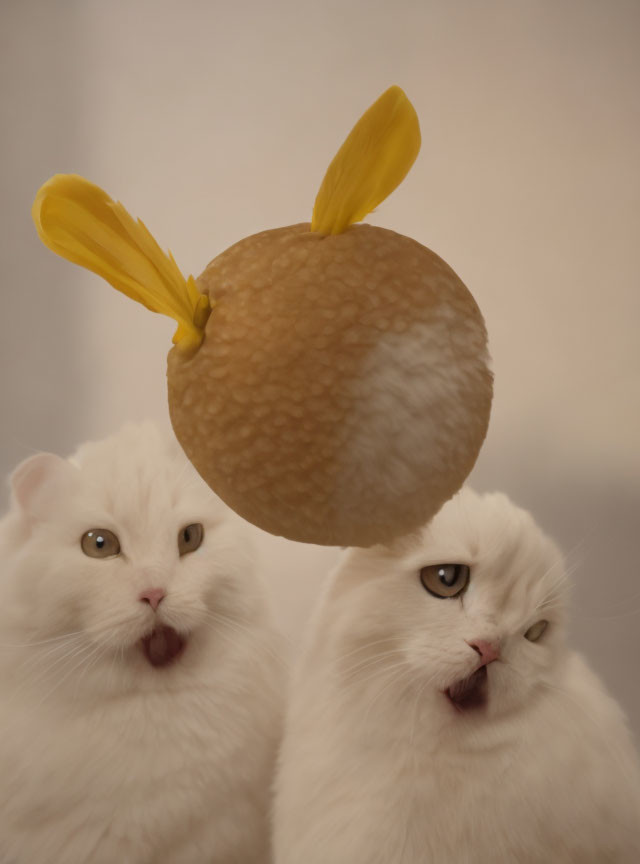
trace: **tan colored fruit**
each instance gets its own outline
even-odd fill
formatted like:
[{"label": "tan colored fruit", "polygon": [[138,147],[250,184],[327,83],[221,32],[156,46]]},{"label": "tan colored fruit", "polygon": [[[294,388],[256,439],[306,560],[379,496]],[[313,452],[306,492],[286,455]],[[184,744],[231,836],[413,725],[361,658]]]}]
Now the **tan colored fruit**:
[{"label": "tan colored fruit", "polygon": [[400,89],[393,86],[374,103],[352,130],[329,167],[316,199],[311,222],[263,232],[241,241],[213,260],[198,280],[183,277],[171,255],[165,255],[146,228],[100,188],[75,175],[57,175],[40,188],[32,214],[42,240],[57,253],[103,276],[118,290],[179,323],[168,360],[169,407],[174,430],[190,459],[213,490],[243,517],[270,532],[300,541],[340,545],[367,545],[387,541],[426,522],[461,485],[475,462],[487,429],[492,395],[484,322],[476,303],[455,273],[434,253],[404,235],[358,223],[402,181],[420,149],[420,131],[414,108]]},{"label": "tan colored fruit", "polygon": [[168,357],[169,406],[174,429],[189,458],[210,486],[239,514],[267,531],[314,544],[371,545],[421,525],[460,487],[475,461],[487,429],[493,385],[486,363],[486,334],[479,308],[459,278],[437,255],[409,238],[381,228],[358,224],[338,235],[322,236],[302,224],[256,234],[239,242],[212,261],[197,281],[200,289],[215,301],[200,348],[190,358],[174,347]]}]

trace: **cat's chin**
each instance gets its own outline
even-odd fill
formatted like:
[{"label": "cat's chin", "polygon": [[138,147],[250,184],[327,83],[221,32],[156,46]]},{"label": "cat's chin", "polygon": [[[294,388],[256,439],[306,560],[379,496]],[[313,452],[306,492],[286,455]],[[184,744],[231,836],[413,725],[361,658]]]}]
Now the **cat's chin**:
[{"label": "cat's chin", "polygon": [[187,641],[173,628],[165,625],[160,625],[149,634],[141,639],[141,645],[144,655],[152,667],[159,668],[170,665],[182,655]]},{"label": "cat's chin", "polygon": [[485,708],[488,701],[488,679],[486,666],[482,666],[469,676],[459,680],[446,689],[444,694],[452,706],[459,712],[473,711]]}]

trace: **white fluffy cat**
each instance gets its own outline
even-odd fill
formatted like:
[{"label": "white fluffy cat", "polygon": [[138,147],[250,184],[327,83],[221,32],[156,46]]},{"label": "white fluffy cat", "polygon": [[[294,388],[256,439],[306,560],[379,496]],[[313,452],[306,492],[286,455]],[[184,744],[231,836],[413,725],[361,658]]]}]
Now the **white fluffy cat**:
[{"label": "white fluffy cat", "polygon": [[13,473],[13,507],[0,525],[0,862],[8,864],[265,864],[269,859],[269,794],[281,726],[283,677],[279,640],[271,626],[262,588],[254,573],[241,523],[199,478],[174,441],[150,424],[128,426],[108,440],[83,446],[71,462],[46,453],[27,460]]},{"label": "white fluffy cat", "polygon": [[294,683],[277,786],[275,856],[277,864],[583,864],[640,863],[640,772],[623,714],[581,658],[566,646],[562,597],[566,576],[560,553],[528,516],[502,495],[479,496],[466,489],[448,504],[422,533],[388,547],[349,551],[333,576],[316,615],[314,630]]}]

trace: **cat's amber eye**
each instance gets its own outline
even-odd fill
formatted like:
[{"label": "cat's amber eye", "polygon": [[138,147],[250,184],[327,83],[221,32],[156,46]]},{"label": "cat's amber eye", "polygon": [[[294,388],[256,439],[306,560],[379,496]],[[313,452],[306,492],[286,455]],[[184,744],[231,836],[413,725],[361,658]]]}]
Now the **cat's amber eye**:
[{"label": "cat's amber eye", "polygon": [[202,524],[198,523],[193,523],[180,530],[178,537],[178,548],[180,556],[182,556],[198,549],[202,542],[204,534],[204,530]]},{"label": "cat's amber eye", "polygon": [[524,635],[526,639],[532,642],[535,642],[539,640],[547,628],[548,624],[548,620],[540,620],[534,624],[526,631]]},{"label": "cat's amber eye", "polygon": [[420,579],[424,588],[433,595],[440,598],[451,598],[459,595],[467,586],[470,576],[470,569],[467,565],[459,564],[440,564],[423,567],[420,571]]},{"label": "cat's amber eye", "polygon": [[118,537],[114,533],[107,529],[96,528],[85,532],[81,539],[81,547],[84,554],[90,557],[103,559],[114,557],[120,554],[120,545]]}]

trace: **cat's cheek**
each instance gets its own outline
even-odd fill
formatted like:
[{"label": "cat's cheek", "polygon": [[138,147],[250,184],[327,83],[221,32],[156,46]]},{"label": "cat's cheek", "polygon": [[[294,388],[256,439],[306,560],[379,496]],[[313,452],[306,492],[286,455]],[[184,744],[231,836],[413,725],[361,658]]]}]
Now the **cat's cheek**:
[{"label": "cat's cheek", "polygon": [[121,623],[131,619],[134,610],[130,607],[134,604],[127,604],[119,575],[119,568],[115,562],[94,560],[85,556],[76,561],[70,579],[68,602],[76,608],[80,626],[92,641],[102,644],[108,644]]},{"label": "cat's cheek", "polygon": [[413,670],[416,683],[422,685],[428,681],[428,689],[434,692],[444,692],[453,681],[464,677],[473,671],[470,662],[469,652],[464,650],[462,646],[466,647],[462,639],[442,638],[433,638],[433,634],[427,631],[427,634],[416,634],[406,642],[405,652],[408,664]]}]

